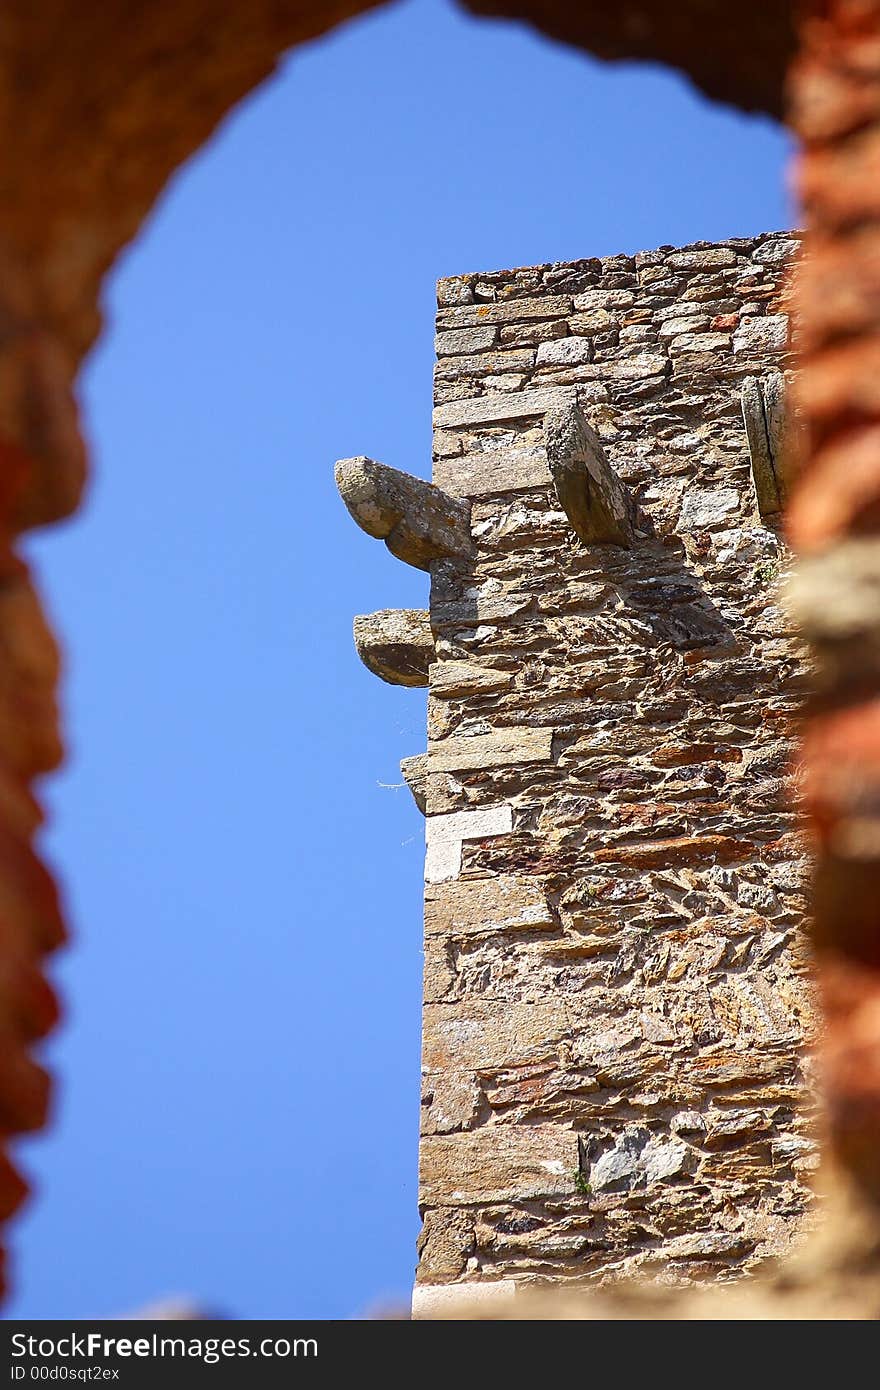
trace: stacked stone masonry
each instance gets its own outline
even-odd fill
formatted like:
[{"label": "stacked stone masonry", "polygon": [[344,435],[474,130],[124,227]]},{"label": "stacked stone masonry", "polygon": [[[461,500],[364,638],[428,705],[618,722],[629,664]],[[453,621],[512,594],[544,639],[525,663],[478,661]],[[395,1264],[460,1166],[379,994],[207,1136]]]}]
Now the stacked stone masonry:
[{"label": "stacked stone masonry", "polygon": [[[419,1289],[428,1304],[437,1286],[504,1280],[504,1287],[645,1273],[671,1280],[736,1276],[786,1248],[802,1225],[815,1154],[803,1046],[813,1008],[801,926],[808,866],[789,788],[792,736],[806,667],[779,604],[778,583],[786,564],[776,517],[760,514],[741,408],[744,381],[784,369],[789,341],[788,275],[799,238],[789,233],[441,281],[439,286],[433,479],[445,492],[470,502],[473,555],[431,562],[429,740],[425,782],[427,839]],[[610,467],[633,501],[633,544],[586,544],[575,535],[553,487],[544,441],[544,416],[576,405],[598,435]]]}]

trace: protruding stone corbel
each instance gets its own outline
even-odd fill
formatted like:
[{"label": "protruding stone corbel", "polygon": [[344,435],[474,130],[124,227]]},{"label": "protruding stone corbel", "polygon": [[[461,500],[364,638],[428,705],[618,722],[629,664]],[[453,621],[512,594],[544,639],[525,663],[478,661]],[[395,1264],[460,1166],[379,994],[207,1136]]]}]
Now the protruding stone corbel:
[{"label": "protruding stone corbel", "polygon": [[403,759],[400,764],[401,773],[412,794],[418,808],[422,814],[426,814],[428,763],[427,752]]},{"label": "protruding stone corbel", "polygon": [[579,538],[586,544],[613,544],[629,548],[635,540],[635,506],[626,488],[611,468],[597,433],[587,421],[578,405],[574,404],[547,412],[544,421],[545,443],[549,467],[560,504]]},{"label": "protruding stone corbel", "polygon": [[371,672],[387,683],[409,687],[427,687],[429,666],[435,659],[434,639],[431,631],[428,612],[424,610],[392,609],[356,616],[354,620],[354,641],[360,659]]},{"label": "protruding stone corbel", "polygon": [[373,537],[383,539],[391,553],[406,563],[427,571],[432,561],[467,555],[471,552],[470,505],[449,495],[435,485],[363,456],[338,461],[335,471],[336,483],[347,509],[360,528]]},{"label": "protruding stone corbel", "polygon": [[761,378],[747,377],[743,383],[741,396],[742,412],[748,442],[753,477],[760,513],[766,518],[782,512],[789,492],[793,430],[789,421],[786,406],[785,378],[781,372],[772,372]]}]

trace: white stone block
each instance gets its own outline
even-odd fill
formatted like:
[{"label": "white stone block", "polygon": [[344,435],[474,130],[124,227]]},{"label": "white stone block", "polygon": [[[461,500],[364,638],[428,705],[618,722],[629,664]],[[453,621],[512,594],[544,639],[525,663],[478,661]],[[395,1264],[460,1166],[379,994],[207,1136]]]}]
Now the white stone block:
[{"label": "white stone block", "polygon": [[412,1297],[412,1316],[414,1320],[429,1319],[436,1317],[454,1319],[456,1309],[460,1308],[466,1314],[469,1309],[483,1308],[512,1300],[516,1293],[516,1283],[512,1280],[496,1280],[477,1283],[463,1283],[448,1285],[415,1285]]},{"label": "white stone block", "polygon": [[462,841],[511,833],[513,821],[512,808],[508,803],[473,810],[429,816],[426,821],[426,853],[425,876],[427,882],[437,882],[457,878],[461,871]]}]

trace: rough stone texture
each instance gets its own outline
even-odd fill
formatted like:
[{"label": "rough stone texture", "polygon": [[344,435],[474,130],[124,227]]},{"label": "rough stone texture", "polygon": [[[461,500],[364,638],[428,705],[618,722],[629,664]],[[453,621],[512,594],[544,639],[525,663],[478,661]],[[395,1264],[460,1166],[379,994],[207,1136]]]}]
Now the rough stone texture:
[{"label": "rough stone texture", "polygon": [[768,517],[780,514],[789,495],[791,478],[794,469],[795,429],[788,424],[789,403],[786,398],[784,375],[773,371],[763,378],[749,377],[744,380],[741,399],[744,423],[748,442],[756,493],[761,514]]},{"label": "rough stone texture", "polygon": [[544,450],[510,448],[488,451],[466,457],[438,458],[435,462],[434,474],[436,482],[445,488],[449,480],[454,477],[458,495],[472,497],[490,491],[506,492],[525,491],[547,484],[549,480],[548,461]]},{"label": "rough stone texture", "polygon": [[373,674],[390,684],[411,687],[427,687],[429,666],[434,657],[434,643],[427,611],[393,609],[355,617],[353,627],[355,646],[361,660]]},{"label": "rough stone texture", "polygon": [[418,808],[422,813],[426,815],[427,785],[427,754],[417,754],[401,760],[400,767],[402,775],[412,794]]},{"label": "rough stone texture", "polygon": [[[430,883],[457,878],[461,871],[462,850],[465,841],[476,840],[482,841],[500,835],[507,835],[512,830],[512,811],[508,805],[483,806],[477,810],[469,810],[431,816],[426,826],[426,882]],[[430,774],[430,756],[428,766]]]},{"label": "rough stone texture", "polygon": [[[519,391],[500,391],[468,358],[451,400],[446,376],[436,375],[436,477],[472,500],[473,557],[433,565],[430,612],[438,660],[430,667],[421,1200],[426,1222],[418,1278],[424,1284],[590,1280],[638,1270],[672,1279],[738,1275],[787,1246],[801,1221],[815,1157],[801,1048],[812,1007],[801,927],[806,859],[786,789],[792,725],[805,666],[776,598],[786,554],[758,508],[740,402],[744,380],[783,370],[788,339],[786,269],[798,239],[788,234],[455,279],[439,286],[439,340],[488,305],[495,327],[560,321],[581,341],[583,314],[595,316],[589,354],[546,353],[536,341]],[[539,459],[553,453],[558,409],[581,412],[640,519],[629,548],[579,540]],[[485,304],[466,302],[477,282]],[[529,459],[526,472],[498,462]]]},{"label": "rough stone texture", "polygon": [[336,462],[335,477],[338,490],[350,514],[360,528],[373,538],[382,539],[395,557],[417,568],[428,570],[434,561],[456,555],[466,555],[471,551],[469,503],[450,496],[433,484],[363,456],[358,456]]},{"label": "rough stone texture", "polygon": [[544,445],[558,500],[576,535],[586,544],[613,544],[629,546],[636,540],[634,508],[628,494],[608,464],[599,436],[587,421],[578,405],[548,412],[544,419]]}]

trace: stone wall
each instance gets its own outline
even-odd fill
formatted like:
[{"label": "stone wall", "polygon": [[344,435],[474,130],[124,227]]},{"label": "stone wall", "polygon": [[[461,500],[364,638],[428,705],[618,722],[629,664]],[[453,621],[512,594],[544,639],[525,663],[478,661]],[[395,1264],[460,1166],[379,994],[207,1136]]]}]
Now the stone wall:
[{"label": "stone wall", "polygon": [[[417,1299],[429,1308],[435,1287],[457,1282],[571,1280],[642,1271],[669,1279],[737,1275],[788,1244],[807,1203],[807,1177],[815,1164],[801,1048],[812,1005],[802,934],[806,862],[786,782],[804,658],[787,631],[776,588],[785,560],[774,515],[761,516],[740,405],[744,383],[783,366],[789,339],[787,272],[798,239],[786,234],[441,281],[438,295],[434,483],[470,503],[474,556],[432,563],[427,832],[420,1258]],[[549,468],[545,420],[578,409],[595,431],[598,462],[629,494],[633,529],[623,544],[585,543],[574,533]]]}]

